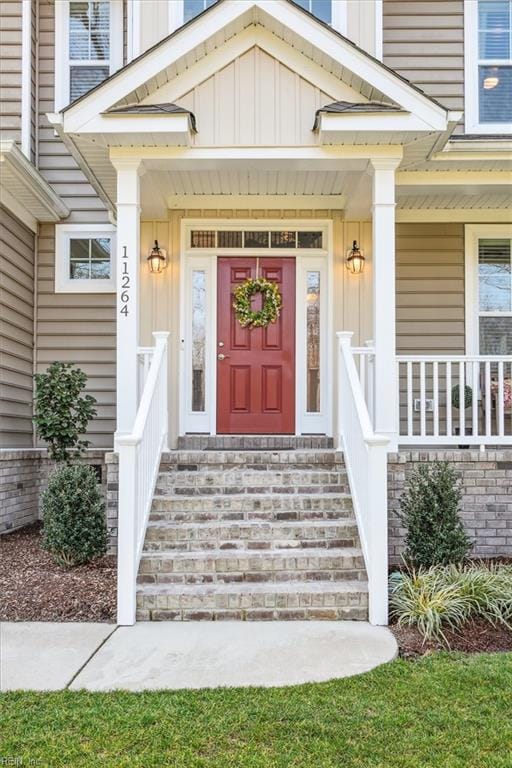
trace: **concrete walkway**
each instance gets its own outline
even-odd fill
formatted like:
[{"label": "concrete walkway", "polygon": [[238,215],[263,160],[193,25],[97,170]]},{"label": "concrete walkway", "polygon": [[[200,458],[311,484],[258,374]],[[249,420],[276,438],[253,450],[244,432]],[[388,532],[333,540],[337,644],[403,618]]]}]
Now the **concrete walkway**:
[{"label": "concrete walkway", "polygon": [[202,688],[228,686],[275,686],[324,681],[362,673],[393,659],[397,652],[396,641],[389,630],[359,622],[233,622],[139,623],[132,627],[116,627],[105,624],[80,624],[6,623],[1,626],[1,689],[53,690],[68,687],[73,690],[86,689],[91,691]]}]

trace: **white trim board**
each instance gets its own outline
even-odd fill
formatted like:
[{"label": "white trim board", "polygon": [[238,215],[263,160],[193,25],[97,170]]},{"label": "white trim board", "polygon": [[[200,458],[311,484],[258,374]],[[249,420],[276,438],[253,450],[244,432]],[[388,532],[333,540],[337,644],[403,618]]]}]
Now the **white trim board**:
[{"label": "white trim board", "polygon": [[[285,256],[296,258],[296,348],[295,371],[296,395],[295,434],[332,434],[332,373],[333,322],[332,283],[333,241],[332,220],[320,219],[197,219],[183,219],[181,223],[180,271],[179,420],[179,435],[194,432],[216,434],[216,402],[217,392],[216,369],[217,291],[217,259],[219,255],[272,257]],[[193,249],[188,247],[188,233],[195,227],[202,229],[228,229],[232,231],[245,229],[260,230],[275,229],[324,230],[326,241],[322,250],[260,249]],[[303,293],[305,272],[311,268],[320,270],[323,287],[321,303],[321,315],[323,319],[320,356],[321,364],[321,410],[319,414],[307,413],[305,407],[305,391],[306,377],[300,373],[300,366],[305,367],[305,303]],[[206,336],[205,412],[193,413],[190,404],[191,381],[191,345],[188,340],[190,336],[191,310],[190,306],[191,272],[195,269],[205,271],[208,278],[206,298],[207,307]]]},{"label": "white trim board", "polygon": [[24,155],[31,161],[32,138],[31,133],[32,101],[32,58],[33,54],[32,47],[32,4],[31,0],[22,0],[22,64],[21,87],[21,148]]}]

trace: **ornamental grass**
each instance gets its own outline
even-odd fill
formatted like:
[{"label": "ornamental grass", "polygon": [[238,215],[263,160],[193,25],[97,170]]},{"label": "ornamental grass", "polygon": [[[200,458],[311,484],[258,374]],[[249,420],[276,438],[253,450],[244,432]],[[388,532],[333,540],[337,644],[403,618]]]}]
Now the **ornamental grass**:
[{"label": "ornamental grass", "polygon": [[393,573],[390,578],[390,614],[399,626],[416,627],[425,641],[432,640],[441,641],[448,645],[443,629],[449,628],[454,631],[460,631],[465,623],[474,619],[483,619],[495,626],[501,624],[512,627],[512,565],[474,563],[461,565],[433,566],[429,568]]}]

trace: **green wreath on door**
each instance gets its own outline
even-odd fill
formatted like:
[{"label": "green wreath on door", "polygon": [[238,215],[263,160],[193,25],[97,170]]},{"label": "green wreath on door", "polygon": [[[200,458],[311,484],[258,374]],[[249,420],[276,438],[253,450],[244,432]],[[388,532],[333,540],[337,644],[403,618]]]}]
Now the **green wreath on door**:
[{"label": "green wreath on door", "polygon": [[[235,289],[233,307],[241,327],[264,327],[268,327],[271,323],[275,323],[279,317],[282,307],[282,297],[277,284],[262,277],[246,280]],[[256,312],[252,308],[252,299],[258,293],[262,295],[262,308]]]}]

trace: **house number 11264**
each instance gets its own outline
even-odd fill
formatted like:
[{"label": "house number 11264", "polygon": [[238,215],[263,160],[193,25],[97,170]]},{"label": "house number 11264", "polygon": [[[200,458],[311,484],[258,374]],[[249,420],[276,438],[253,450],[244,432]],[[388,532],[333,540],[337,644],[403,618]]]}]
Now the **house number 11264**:
[{"label": "house number 11264", "polygon": [[130,292],[131,283],[130,282],[130,277],[128,267],[127,246],[123,246],[122,266],[121,283],[121,292],[120,297],[122,305],[120,313],[126,316],[129,314]]}]

